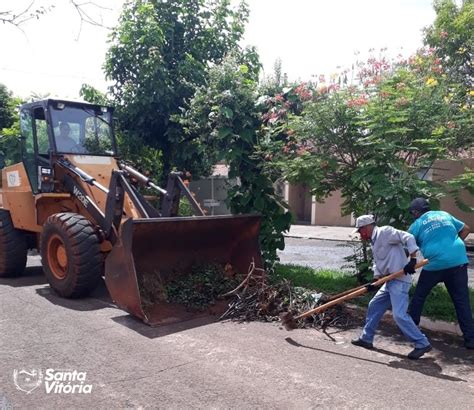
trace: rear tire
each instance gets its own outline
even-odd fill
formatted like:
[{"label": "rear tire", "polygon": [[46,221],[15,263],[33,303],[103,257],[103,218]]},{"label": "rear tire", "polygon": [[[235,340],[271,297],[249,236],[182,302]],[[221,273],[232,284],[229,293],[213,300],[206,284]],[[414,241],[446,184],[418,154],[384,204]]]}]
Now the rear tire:
[{"label": "rear tire", "polygon": [[58,213],[49,217],[44,225],[43,231],[41,235],[41,254],[44,272],[50,285],[60,296],[68,298],[76,298],[86,295],[95,288],[102,275],[103,269],[103,260],[100,250],[99,239],[91,222],[83,216],[75,213]]},{"label": "rear tire", "polygon": [[27,242],[25,233],[18,229],[14,228],[9,211],[4,210],[0,210],[0,277],[12,277],[21,275],[25,268],[27,260]]}]

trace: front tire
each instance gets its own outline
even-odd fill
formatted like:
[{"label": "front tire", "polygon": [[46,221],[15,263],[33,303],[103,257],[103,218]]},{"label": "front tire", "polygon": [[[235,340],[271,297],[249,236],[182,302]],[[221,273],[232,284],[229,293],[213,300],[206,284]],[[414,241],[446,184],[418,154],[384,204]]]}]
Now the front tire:
[{"label": "front tire", "polygon": [[75,213],[58,213],[49,217],[45,223],[41,237],[41,254],[44,273],[50,285],[60,296],[68,298],[76,298],[86,295],[95,288],[102,275],[103,269],[103,260],[100,250],[99,239],[91,222],[83,216]]},{"label": "front tire", "polygon": [[9,211],[4,210],[0,210],[0,277],[12,277],[21,275],[26,267],[28,246],[25,233],[18,229],[14,228]]}]

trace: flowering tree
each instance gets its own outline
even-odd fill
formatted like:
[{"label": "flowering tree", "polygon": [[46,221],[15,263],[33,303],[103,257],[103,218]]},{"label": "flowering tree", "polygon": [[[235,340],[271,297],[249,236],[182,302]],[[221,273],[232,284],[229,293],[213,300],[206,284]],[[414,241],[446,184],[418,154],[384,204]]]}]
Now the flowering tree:
[{"label": "flowering tree", "polygon": [[[359,64],[351,82],[347,78],[347,72],[342,73],[337,81],[313,85],[304,92],[304,107],[299,115],[291,117],[286,124],[285,138],[272,144],[272,162],[267,166],[282,169],[288,180],[295,182],[304,182],[318,199],[323,199],[336,190],[341,190],[344,199],[343,210],[345,214],[375,212],[382,222],[405,228],[409,220],[407,210],[410,200],[416,196],[439,197],[441,192],[436,186],[420,177],[432,165],[433,161],[466,148],[468,143],[455,120],[456,112],[449,103],[449,89],[440,60],[427,48],[408,60],[391,63],[384,59],[371,58],[364,64]],[[270,121],[281,112],[276,111]],[[293,90],[300,92],[303,85]]]},{"label": "flowering tree", "polygon": [[464,0],[460,3],[452,0],[436,0],[434,3],[434,8],[436,12],[436,18],[434,23],[426,29],[425,36],[425,43],[433,49],[436,55],[442,62],[446,70],[446,73],[453,83],[457,83],[463,86],[465,95],[472,97],[472,81],[474,74],[474,68],[472,64],[474,49],[473,30],[474,32],[474,2],[471,0]]},{"label": "flowering tree", "polygon": [[[459,139],[464,138],[472,146],[472,132],[473,126],[472,103],[474,96],[473,84],[474,68],[472,61],[474,50],[473,32],[474,28],[474,2],[470,0],[465,0],[460,3],[452,0],[438,0],[433,4],[437,15],[434,23],[426,29],[425,38],[425,43],[433,49],[436,56],[442,63],[446,71],[446,79],[449,83],[449,93],[446,98],[450,105],[453,112],[450,125],[456,131]],[[449,186],[458,206],[465,211],[474,211],[472,204],[462,200],[461,193],[463,189],[474,196],[474,170],[467,168],[463,174],[448,182]]]}]

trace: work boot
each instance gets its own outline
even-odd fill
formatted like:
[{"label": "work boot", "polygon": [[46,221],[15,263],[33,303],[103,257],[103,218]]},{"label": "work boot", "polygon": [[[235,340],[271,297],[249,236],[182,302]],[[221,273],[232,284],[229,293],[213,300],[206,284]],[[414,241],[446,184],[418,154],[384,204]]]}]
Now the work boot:
[{"label": "work boot", "polygon": [[351,341],[352,344],[354,345],[368,349],[373,349],[373,344],[365,341],[360,338],[356,338]]},{"label": "work boot", "polygon": [[474,349],[474,340],[466,340],[464,344],[464,346],[468,349]]},{"label": "work boot", "polygon": [[432,350],[432,346],[430,345],[427,346],[422,348],[416,348],[409,353],[408,356],[409,359],[416,360],[420,358],[426,353]]}]

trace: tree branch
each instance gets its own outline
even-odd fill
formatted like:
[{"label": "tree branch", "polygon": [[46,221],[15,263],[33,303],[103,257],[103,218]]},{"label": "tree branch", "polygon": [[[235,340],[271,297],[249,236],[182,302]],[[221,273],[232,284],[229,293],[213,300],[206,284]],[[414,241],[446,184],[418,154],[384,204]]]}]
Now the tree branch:
[{"label": "tree branch", "polygon": [[[12,25],[24,33],[25,33],[21,26],[26,22],[33,19],[38,19],[43,15],[50,12],[55,8],[55,5],[43,6],[34,9],[34,5],[37,0],[32,0],[28,7],[17,13],[15,11],[11,10],[0,11],[0,23]],[[90,10],[87,10],[88,7],[92,7],[103,10],[111,10],[111,9],[91,1],[80,2],[79,0],[69,0],[70,4],[74,7],[80,19],[80,25],[78,34],[78,38],[80,36],[82,29],[84,23],[94,26],[103,27],[107,29],[111,28],[104,25],[101,13],[96,17],[92,15]]]}]

